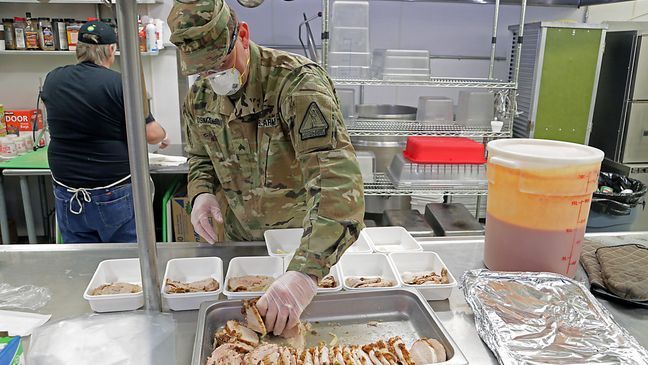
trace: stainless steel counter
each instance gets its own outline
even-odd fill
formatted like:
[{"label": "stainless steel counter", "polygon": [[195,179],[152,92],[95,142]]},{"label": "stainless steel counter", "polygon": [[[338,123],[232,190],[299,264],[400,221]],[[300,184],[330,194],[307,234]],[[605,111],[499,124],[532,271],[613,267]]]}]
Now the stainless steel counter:
[{"label": "stainless steel counter", "polygon": [[[53,294],[51,302],[38,312],[52,314],[52,321],[91,312],[89,305],[83,298],[83,293],[99,262],[106,259],[137,257],[137,249],[134,245],[122,244],[88,244],[84,245],[22,245],[0,246],[0,281],[15,285],[31,284],[50,288]],[[448,301],[429,302],[447,330],[456,342],[471,364],[497,364],[496,359],[477,335],[474,325],[473,315],[460,290],[455,289]],[[452,273],[459,279],[466,270],[483,267],[482,260],[483,238],[440,238],[420,239],[425,249],[439,253]],[[232,257],[248,255],[266,255],[266,249],[262,242],[250,243],[230,243],[213,246],[190,244],[158,244],[159,265],[158,271],[161,276],[168,260],[181,257],[220,256],[226,265]],[[632,309],[602,300],[619,324],[626,328],[643,346],[648,347],[648,309]],[[177,361],[168,364],[190,364],[198,311],[172,312],[177,324]],[[619,235],[597,234],[598,238],[612,244],[632,242],[648,243],[648,233]],[[579,277],[584,279],[583,272],[579,272]]]}]

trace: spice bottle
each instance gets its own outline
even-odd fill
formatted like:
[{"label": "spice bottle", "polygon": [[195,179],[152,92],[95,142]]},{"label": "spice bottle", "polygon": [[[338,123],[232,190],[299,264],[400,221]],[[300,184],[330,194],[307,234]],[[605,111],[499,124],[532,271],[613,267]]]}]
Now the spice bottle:
[{"label": "spice bottle", "polygon": [[81,27],[81,23],[75,20],[71,20],[67,25],[67,35],[68,47],[70,51],[76,51],[76,48],[78,40],[78,34]]},{"label": "spice bottle", "polygon": [[16,50],[14,22],[13,19],[7,18],[1,20],[4,26],[4,32],[5,48],[8,50]]},{"label": "spice bottle", "polygon": [[55,40],[54,33],[51,22],[49,18],[39,18],[39,44],[41,49],[44,50],[51,51],[55,50]]},{"label": "spice bottle", "polygon": [[16,50],[26,50],[25,33],[25,18],[15,17],[14,20],[14,29]]},{"label": "spice bottle", "polygon": [[27,15],[25,23],[25,42],[27,50],[39,50],[38,31],[38,26],[36,21],[31,18],[31,13],[27,12],[26,15]]},{"label": "spice bottle", "polygon": [[56,19],[52,19],[52,24],[54,36],[54,42],[56,50],[68,50],[67,35],[66,24],[64,19],[54,18]]}]

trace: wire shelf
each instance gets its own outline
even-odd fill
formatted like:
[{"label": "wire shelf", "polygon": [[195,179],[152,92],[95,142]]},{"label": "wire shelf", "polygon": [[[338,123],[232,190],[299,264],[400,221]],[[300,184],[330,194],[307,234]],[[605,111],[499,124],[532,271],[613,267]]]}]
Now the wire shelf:
[{"label": "wire shelf", "polygon": [[336,78],[333,80],[336,85],[343,86],[365,85],[372,86],[423,86],[434,87],[457,88],[474,88],[497,89],[515,89],[515,83],[498,80],[474,78],[439,78],[433,77],[428,80],[391,80],[369,79],[358,79]]},{"label": "wire shelf", "polygon": [[365,182],[364,187],[364,194],[367,196],[393,196],[422,195],[455,195],[470,196],[487,195],[487,188],[481,186],[472,188],[467,186],[453,185],[426,186],[422,185],[418,186],[412,186],[405,188],[396,188],[384,173],[375,173],[373,182]]},{"label": "wire shelf", "polygon": [[504,128],[499,132],[493,132],[490,128],[478,127],[471,127],[455,124],[446,124],[442,125],[423,122],[398,120],[383,120],[357,119],[353,118],[346,121],[347,130],[350,136],[399,136],[403,137],[410,136],[445,136],[468,137],[505,138],[509,138],[512,134],[506,123]]}]

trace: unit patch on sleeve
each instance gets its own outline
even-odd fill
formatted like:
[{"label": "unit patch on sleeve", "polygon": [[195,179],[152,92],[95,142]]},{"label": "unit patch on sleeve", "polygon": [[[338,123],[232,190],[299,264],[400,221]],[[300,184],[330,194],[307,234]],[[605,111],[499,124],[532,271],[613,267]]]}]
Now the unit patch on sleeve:
[{"label": "unit patch on sleeve", "polygon": [[311,102],[303,118],[299,131],[302,140],[306,140],[326,136],[328,131],[329,125],[324,115],[316,102]]}]

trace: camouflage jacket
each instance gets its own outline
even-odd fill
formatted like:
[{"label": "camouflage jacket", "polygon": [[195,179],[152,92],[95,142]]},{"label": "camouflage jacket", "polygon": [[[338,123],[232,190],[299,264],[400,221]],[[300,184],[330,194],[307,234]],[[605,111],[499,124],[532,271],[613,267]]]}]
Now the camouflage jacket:
[{"label": "camouflage jacket", "polygon": [[265,229],[304,227],[304,234],[300,246],[288,269],[322,277],[356,239],[363,226],[364,204],[363,183],[355,153],[346,130],[332,82],[322,68],[304,57],[266,48],[250,43],[250,72],[248,80],[235,104],[227,96],[216,96],[206,80],[199,78],[192,87],[185,102],[183,113],[189,163],[189,199],[201,193],[213,193],[222,189],[229,206],[224,215],[227,238],[231,240],[262,240]]}]

